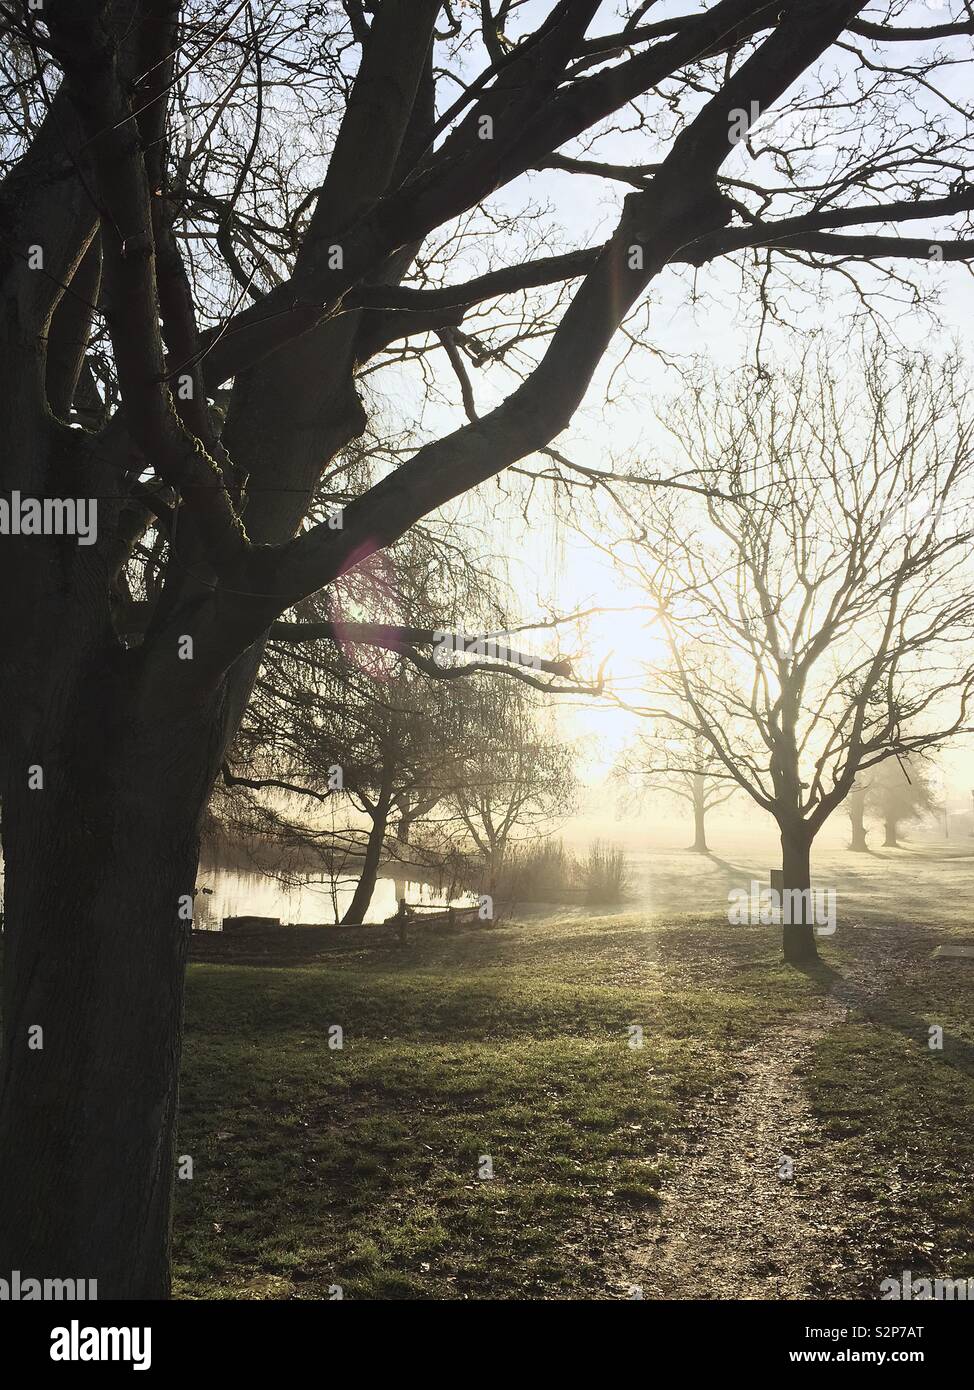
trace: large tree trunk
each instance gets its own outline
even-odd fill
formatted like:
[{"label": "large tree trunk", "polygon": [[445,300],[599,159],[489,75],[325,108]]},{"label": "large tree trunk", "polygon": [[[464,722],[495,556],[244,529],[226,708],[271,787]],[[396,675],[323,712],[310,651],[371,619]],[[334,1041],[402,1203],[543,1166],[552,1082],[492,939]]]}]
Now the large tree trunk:
[{"label": "large tree trunk", "polygon": [[792,900],[798,909],[792,913],[792,921],[782,925],[784,960],[790,963],[801,963],[818,960],[813,927],[813,915],[810,905],[810,852],[811,842],[805,833],[794,830],[790,831],[782,830],[781,836],[782,852],[783,888],[786,893],[790,890],[801,892],[805,897]]},{"label": "large tree trunk", "polygon": [[0,1266],[34,1276],[96,1279],[99,1298],[160,1298],[169,1293],[169,1245],[185,964],[198,856],[200,818],[213,766],[215,715],[143,722],[116,686],[71,702],[71,726],[62,725],[28,761],[43,768],[43,788],[29,789],[25,766],[14,758],[3,789],[3,843],[5,874],[2,1089],[0,1093]]},{"label": "large tree trunk", "polygon": [[391,801],[389,791],[383,787],[372,816],[372,823],[366,847],[361,873],[350,904],[342,920],[342,924],[361,924],[364,920],[374,892],[383,849]]},{"label": "large tree trunk", "polygon": [[884,847],[898,847],[897,832],[897,820],[887,815],[885,818],[884,825],[885,834],[883,843]]},{"label": "large tree trunk", "polygon": [[709,853],[705,830],[705,797],[704,780],[701,774],[694,774],[693,785],[694,842],[691,847],[692,851],[702,853]]},{"label": "large tree trunk", "polygon": [[864,789],[854,789],[849,795],[849,812],[851,827],[851,835],[850,850],[856,852],[867,852],[868,848],[864,821],[865,793]]}]

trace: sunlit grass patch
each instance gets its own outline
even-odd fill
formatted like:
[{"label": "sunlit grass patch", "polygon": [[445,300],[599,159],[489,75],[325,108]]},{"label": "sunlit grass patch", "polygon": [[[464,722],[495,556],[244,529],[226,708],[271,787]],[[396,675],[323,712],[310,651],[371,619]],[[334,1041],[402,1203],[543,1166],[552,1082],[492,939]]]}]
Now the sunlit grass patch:
[{"label": "sunlit grass patch", "polygon": [[[397,961],[385,954],[297,970],[198,965],[191,970],[179,1148],[194,1157],[194,1179],[177,1187],[176,1292],[188,1297],[302,1297],[327,1298],[337,1285],[347,1298],[610,1297],[626,1233],[641,1212],[656,1205],[675,1137],[695,1104],[721,1082],[740,1043],[802,1000],[809,987],[803,976],[777,978],[772,956],[751,962],[745,979],[709,971],[673,982],[659,960],[660,927],[636,916],[568,920],[418,941]],[[343,1028],[342,1049],[329,1048],[329,1027]]]},{"label": "sunlit grass patch", "polygon": [[806,1079],[813,1106],[836,1148],[850,1220],[860,1229],[864,1256],[874,1271],[876,1283],[905,1269],[943,1276],[974,1275],[974,1193],[970,1184],[974,1165],[974,1074],[951,1063],[949,1044],[943,1053],[928,1048],[926,1038],[919,1039],[881,1021],[852,1021],[828,1034],[816,1048]]}]

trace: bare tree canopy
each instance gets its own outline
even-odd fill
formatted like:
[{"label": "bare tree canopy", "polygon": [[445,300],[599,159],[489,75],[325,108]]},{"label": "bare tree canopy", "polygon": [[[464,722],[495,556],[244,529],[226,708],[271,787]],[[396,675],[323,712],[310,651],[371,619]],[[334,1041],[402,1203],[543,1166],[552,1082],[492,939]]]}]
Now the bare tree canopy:
[{"label": "bare tree canopy", "polygon": [[616,769],[617,775],[626,781],[640,799],[655,792],[689,803],[693,816],[694,836],[692,848],[695,852],[709,853],[706,832],[706,814],[726,801],[738,790],[736,779],[729,774],[706,737],[693,727],[692,710],[685,728],[676,729],[666,720],[661,720],[659,728],[639,735],[632,746],[626,750]]},{"label": "bare tree canopy", "polygon": [[746,377],[713,389],[701,384],[674,412],[670,424],[679,441],[691,440],[696,473],[712,494],[703,505],[643,490],[636,539],[620,546],[619,562],[655,600],[669,658],[652,671],[652,691],[639,712],[707,744],[726,776],[776,820],[781,833],[787,887],[807,889],[809,845],[862,773],[889,759],[917,755],[970,728],[974,670],[966,646],[974,617],[970,558],[974,536],[974,421],[969,384],[958,362],[905,355],[894,363],[880,350],[844,354],[834,342],[825,354],[808,353],[799,370],[758,388]]}]

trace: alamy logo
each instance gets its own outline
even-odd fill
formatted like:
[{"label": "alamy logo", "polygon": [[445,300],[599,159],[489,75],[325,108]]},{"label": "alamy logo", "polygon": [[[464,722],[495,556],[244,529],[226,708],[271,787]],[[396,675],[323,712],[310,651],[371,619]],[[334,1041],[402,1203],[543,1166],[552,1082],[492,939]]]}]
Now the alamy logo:
[{"label": "alamy logo", "polygon": [[57,535],[75,536],[79,546],[93,545],[97,540],[97,498],[43,498],[25,497],[15,489],[8,499],[0,497],[0,536]]},{"label": "alamy logo", "polygon": [[463,655],[508,662],[513,661],[522,666],[540,669],[540,659],[537,655],[524,653],[515,648],[507,635],[471,636],[462,633],[438,630],[433,633],[433,660],[440,666],[450,665],[454,656]]},{"label": "alamy logo", "polygon": [[0,1301],[97,1301],[97,1279],[67,1279],[22,1277],[20,1270],[12,1270],[9,1280],[0,1277]]},{"label": "alamy logo", "polygon": [[51,1333],[50,1359],[54,1361],[90,1362],[95,1361],[131,1361],[134,1370],[148,1370],[151,1365],[151,1328],[81,1326],[78,1320],[72,1320],[69,1326],[55,1327]]},{"label": "alamy logo", "polygon": [[835,888],[821,889],[779,889],[762,885],[752,879],[748,889],[734,888],[728,894],[728,921],[730,925],[758,925],[767,926],[780,923],[785,925],[814,924],[817,935],[832,935],[836,929],[836,892]]},{"label": "alamy logo", "polygon": [[899,1279],[891,1277],[883,1280],[880,1286],[880,1300],[903,1301],[921,1300],[948,1301],[974,1301],[974,1277],[950,1279],[938,1278],[922,1278],[914,1280],[910,1271],[904,1271]]}]

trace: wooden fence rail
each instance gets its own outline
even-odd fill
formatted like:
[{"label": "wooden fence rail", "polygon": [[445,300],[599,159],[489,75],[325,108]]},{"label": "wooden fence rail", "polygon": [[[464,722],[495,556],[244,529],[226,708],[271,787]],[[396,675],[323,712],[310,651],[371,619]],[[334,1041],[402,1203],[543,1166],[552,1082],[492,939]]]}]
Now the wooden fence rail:
[{"label": "wooden fence rail", "polygon": [[479,907],[440,908],[408,903],[402,898],[396,913],[383,922],[366,924],[284,925],[276,919],[241,918],[231,919],[231,930],[216,931],[195,929],[191,932],[190,958],[198,962],[256,964],[300,964],[330,953],[394,944],[407,945],[407,929],[451,930],[466,925],[490,925],[481,921]]},{"label": "wooden fence rail", "polygon": [[[400,943],[406,944],[406,929],[411,920],[422,923],[424,927],[444,927],[449,930],[454,929],[462,923],[480,920],[480,905],[463,908],[449,907],[445,909],[431,907],[424,904],[409,904],[403,897],[399,902],[397,913],[391,919],[386,919],[387,923],[395,923],[398,928]],[[420,918],[414,916],[419,910],[427,914]]]}]

